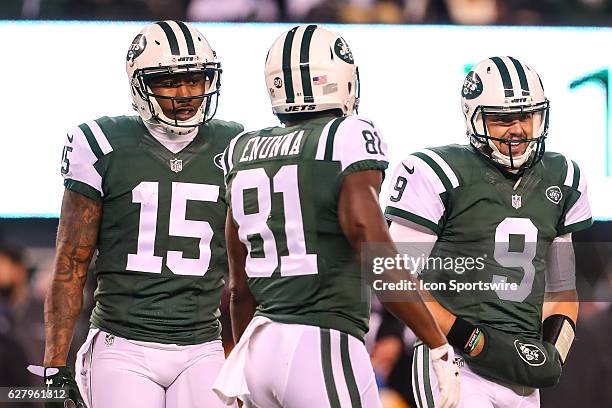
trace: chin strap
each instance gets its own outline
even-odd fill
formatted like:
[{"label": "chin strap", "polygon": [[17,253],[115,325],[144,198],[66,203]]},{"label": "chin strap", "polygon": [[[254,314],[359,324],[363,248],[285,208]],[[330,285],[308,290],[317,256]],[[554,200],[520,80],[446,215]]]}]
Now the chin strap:
[{"label": "chin strap", "polygon": [[515,157],[507,156],[501,153],[493,141],[489,140],[488,144],[492,151],[491,158],[501,165],[506,167],[511,170],[518,170],[523,164],[527,162],[533,153],[533,146],[534,142],[529,143],[524,153]]}]

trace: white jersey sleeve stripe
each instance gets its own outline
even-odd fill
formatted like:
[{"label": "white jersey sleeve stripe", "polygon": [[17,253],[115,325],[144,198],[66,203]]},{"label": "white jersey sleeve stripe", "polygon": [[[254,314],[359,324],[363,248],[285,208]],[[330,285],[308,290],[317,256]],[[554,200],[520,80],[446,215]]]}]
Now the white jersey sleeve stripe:
[{"label": "white jersey sleeve stripe", "polygon": [[445,193],[446,189],[442,181],[434,169],[432,169],[426,161],[417,156],[411,155],[409,159],[412,159],[418,167],[420,169],[427,175],[424,180],[426,180],[432,185],[434,190],[436,194]]},{"label": "white jersey sleeve stripe", "polygon": [[433,151],[428,149],[424,149],[420,151],[420,152],[426,155],[436,162],[444,172],[448,178],[451,183],[453,188],[459,187],[459,182],[458,178],[454,172],[445,160],[439,155]]},{"label": "white jersey sleeve stripe", "polygon": [[105,155],[113,151],[113,150],[104,133],[96,121],[91,121],[86,123],[86,124],[92,132],[100,148],[104,155]]},{"label": "white jersey sleeve stripe", "polygon": [[240,137],[249,132],[243,131],[234,137],[230,142],[227,148],[227,162],[228,168],[224,169],[226,174],[230,172],[232,169],[234,165],[233,155],[235,146]]},{"label": "white jersey sleeve stripe", "polygon": [[566,156],[565,155],[566,165],[566,177],[564,183],[564,185],[568,186],[572,186],[573,182],[574,174],[574,167],[572,161]]},{"label": "white jersey sleeve stripe", "polygon": [[588,198],[586,178],[584,177],[580,177],[578,188],[579,193],[580,191],[580,196],[576,202],[568,211],[565,217],[564,224],[565,227],[585,221],[591,219],[592,215]]},{"label": "white jersey sleeve stripe", "polygon": [[335,119],[335,118],[327,123],[323,129],[319,138],[315,160],[324,160],[327,145],[327,141],[329,134],[329,132],[331,125]]}]

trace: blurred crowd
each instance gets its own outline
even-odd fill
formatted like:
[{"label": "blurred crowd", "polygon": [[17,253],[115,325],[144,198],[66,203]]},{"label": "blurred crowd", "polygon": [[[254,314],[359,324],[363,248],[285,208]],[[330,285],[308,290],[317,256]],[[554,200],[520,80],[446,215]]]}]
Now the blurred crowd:
[{"label": "blurred crowd", "polygon": [[[47,248],[33,258],[34,251],[31,247],[26,251],[21,246],[0,244],[0,368],[0,387],[13,386],[40,386],[40,379],[26,372],[27,364],[41,364],[44,352],[44,298],[52,273],[53,248]],[[559,385],[542,391],[542,407],[612,407],[612,389],[609,385],[609,380],[612,376],[612,351],[610,341],[612,330],[612,308],[609,303],[590,303],[581,303],[577,338]],[[411,374],[414,334],[391,315],[374,298],[370,323],[370,331],[366,337],[366,346],[370,354],[384,408],[407,408],[416,406],[412,396]],[[76,329],[68,364],[73,365],[77,349],[85,339],[89,325],[88,318],[93,307],[94,276],[91,272],[86,287],[85,305]],[[222,298],[221,311],[224,347],[228,353],[233,348],[229,311],[229,297],[227,291]],[[612,281],[612,274],[608,265],[609,277]],[[30,403],[29,408],[39,408]]]},{"label": "blurred crowd", "polygon": [[252,21],[273,22],[277,21],[359,23],[386,23],[390,24],[405,23],[419,24],[534,25],[610,25],[612,21],[612,0],[387,0],[1,0],[0,5],[0,19],[117,20],[153,20],[176,19],[192,21]]}]

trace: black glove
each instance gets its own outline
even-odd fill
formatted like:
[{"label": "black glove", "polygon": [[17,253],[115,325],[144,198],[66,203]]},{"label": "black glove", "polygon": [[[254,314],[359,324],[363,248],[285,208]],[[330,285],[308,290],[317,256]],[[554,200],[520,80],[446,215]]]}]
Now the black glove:
[{"label": "black glove", "polygon": [[31,365],[27,367],[29,371],[44,378],[45,385],[48,391],[52,391],[54,397],[60,397],[63,399],[59,399],[50,400],[45,403],[45,408],[86,408],[86,404],[81,396],[77,385],[73,375],[69,368],[65,366],[57,367],[43,367]]}]

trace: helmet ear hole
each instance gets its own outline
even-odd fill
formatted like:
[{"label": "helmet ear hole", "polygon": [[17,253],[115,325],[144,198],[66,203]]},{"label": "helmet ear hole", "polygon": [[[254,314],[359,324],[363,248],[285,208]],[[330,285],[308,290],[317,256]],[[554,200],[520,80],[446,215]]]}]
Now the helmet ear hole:
[{"label": "helmet ear hole", "polygon": [[350,82],[348,82],[348,92],[350,95],[352,88],[352,83]]}]

